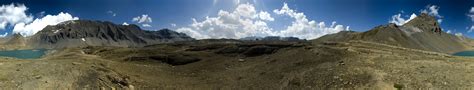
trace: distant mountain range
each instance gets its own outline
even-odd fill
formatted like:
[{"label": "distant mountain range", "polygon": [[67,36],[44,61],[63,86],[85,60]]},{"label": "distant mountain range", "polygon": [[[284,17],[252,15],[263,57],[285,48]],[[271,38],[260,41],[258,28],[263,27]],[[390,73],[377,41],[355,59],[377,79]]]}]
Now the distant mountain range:
[{"label": "distant mountain range", "polygon": [[423,13],[412,20],[401,26],[391,23],[391,24],[379,26],[365,32],[359,32],[345,31],[334,34],[324,36],[314,41],[337,41],[360,40],[375,42],[398,46],[409,48],[425,50],[430,51],[442,52],[447,53],[461,51],[465,50],[471,47],[469,44],[472,42],[471,39],[465,38],[467,37],[453,35],[442,31],[435,17]]},{"label": "distant mountain range", "polygon": [[28,48],[58,48],[73,47],[96,46],[108,46],[131,47],[138,47],[155,44],[164,43],[170,43],[180,41],[189,41],[194,39],[187,35],[183,33],[179,33],[168,29],[164,29],[155,31],[143,30],[136,25],[120,25],[114,24],[110,22],[97,21],[83,20],[74,20],[72,21],[68,21],[55,25],[48,26],[34,35],[29,37],[24,37],[19,34],[14,34],[9,41],[3,44],[6,45],[14,45],[20,43],[27,45]]}]

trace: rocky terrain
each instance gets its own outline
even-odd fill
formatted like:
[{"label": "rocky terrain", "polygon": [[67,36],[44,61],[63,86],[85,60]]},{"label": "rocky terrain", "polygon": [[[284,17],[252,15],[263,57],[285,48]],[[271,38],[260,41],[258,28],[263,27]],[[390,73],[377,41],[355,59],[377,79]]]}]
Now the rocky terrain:
[{"label": "rocky terrain", "polygon": [[[392,24],[380,26],[366,32],[359,32],[347,31],[325,36],[315,40],[297,40],[293,41],[277,40],[250,40],[216,39],[194,40],[183,34],[177,33],[171,30],[143,31],[134,25],[128,26],[114,25],[107,22],[83,21],[71,21],[55,26],[49,26],[37,34],[24,40],[17,36],[12,37],[2,45],[13,43],[23,43],[14,41],[27,41],[39,47],[53,48],[43,57],[39,59],[23,60],[4,57],[0,57],[0,86],[15,88],[75,88],[80,89],[84,88],[103,89],[113,88],[136,89],[144,88],[171,89],[207,89],[211,88],[234,89],[250,88],[261,89],[272,89],[317,88],[321,89],[338,88],[408,89],[413,88],[469,88],[474,87],[474,58],[453,56],[448,53],[471,49],[472,43],[469,38],[456,36],[443,32],[433,17],[423,14],[402,26]],[[88,27],[78,27],[84,25]]]}]

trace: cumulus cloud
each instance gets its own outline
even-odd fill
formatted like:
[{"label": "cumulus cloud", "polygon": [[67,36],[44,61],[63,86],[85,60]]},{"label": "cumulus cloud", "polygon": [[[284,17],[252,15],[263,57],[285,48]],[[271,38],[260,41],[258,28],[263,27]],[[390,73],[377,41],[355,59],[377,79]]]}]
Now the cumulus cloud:
[{"label": "cumulus cloud", "polygon": [[7,33],[3,33],[5,34],[0,35],[0,37],[5,37],[9,34]]},{"label": "cumulus cloud", "polygon": [[313,20],[308,20],[305,15],[301,12],[297,12],[296,10],[290,9],[286,3],[284,5],[281,9],[275,9],[274,12],[275,14],[284,16],[288,16],[294,19],[291,25],[287,26],[287,28],[283,30],[274,30],[266,24],[275,20],[275,18],[271,17],[271,14],[265,11],[258,12],[252,4],[247,3],[245,4],[239,4],[233,11],[229,11],[219,10],[217,17],[206,17],[203,21],[199,21],[193,18],[193,23],[187,27],[183,27],[176,30],[176,31],[185,33],[193,37],[198,39],[217,38],[230,38],[235,39],[253,36],[283,36],[287,37],[289,36],[307,39],[314,39],[327,34],[337,33],[337,32],[350,29],[349,27],[345,27],[334,22],[327,26],[324,22],[317,22]]},{"label": "cumulus cloud", "polygon": [[74,17],[68,13],[65,13],[61,12],[57,15],[47,15],[41,18],[38,18],[33,21],[34,22],[28,23],[19,23],[15,25],[13,29],[13,33],[19,33],[24,36],[29,36],[33,35],[37,32],[41,30],[48,25],[55,25],[62,22],[70,20],[76,20],[80,19],[78,17]]},{"label": "cumulus cloud", "polygon": [[151,23],[152,22],[152,18],[147,15],[148,14],[143,14],[143,15],[135,17],[132,19],[132,22],[143,23]]},{"label": "cumulus cloud", "polygon": [[430,5],[426,6],[426,9],[421,10],[422,13],[426,13],[430,15],[432,15],[436,17],[441,17],[443,16],[439,15],[438,10],[439,12],[439,7],[435,5]]},{"label": "cumulus cloud", "polygon": [[[259,17],[259,15],[252,4],[246,3],[248,4],[241,4],[236,7],[235,10],[228,12],[230,11],[219,10],[217,17],[206,17],[202,22],[192,18],[193,22],[189,27],[185,27],[177,29],[178,32],[182,32],[187,34],[193,37],[198,39],[215,38],[235,38],[233,39],[241,38],[249,36],[264,36],[275,35],[271,28],[268,27],[266,21],[270,18],[267,18],[264,20]],[[262,15],[263,17],[266,15]]]},{"label": "cumulus cloud", "polygon": [[398,14],[393,16],[392,17],[390,21],[389,19],[389,23],[393,23],[400,26],[408,22],[417,17],[418,16],[414,13],[407,19],[405,19],[403,18],[401,13]]},{"label": "cumulus cloud", "polygon": [[440,24],[443,20],[440,18],[442,18],[444,17],[440,15],[439,12],[438,13],[440,7],[435,5],[430,5],[426,6],[426,9],[422,9],[421,12],[421,13],[425,13],[436,17],[440,19],[437,20]]},{"label": "cumulus cloud", "polygon": [[173,27],[174,27],[178,26],[174,23],[169,24]]},{"label": "cumulus cloud", "polygon": [[4,30],[7,25],[14,25],[18,23],[28,23],[32,21],[33,17],[34,16],[28,15],[25,13],[28,9],[25,5],[21,4],[10,4],[8,5],[4,5],[0,6],[0,30]]},{"label": "cumulus cloud", "polygon": [[143,27],[151,27],[151,25],[147,23],[152,23],[152,18],[147,15],[148,14],[143,14],[143,15],[132,18],[132,22],[136,22],[140,24],[142,24]]},{"label": "cumulus cloud", "polygon": [[271,16],[268,12],[265,12],[263,11],[259,13],[259,18],[263,20],[274,21],[274,18],[272,17]]},{"label": "cumulus cloud", "polygon": [[453,32],[451,30],[447,30],[447,32],[445,33],[451,34]]},{"label": "cumulus cloud", "polygon": [[292,25],[288,26],[287,29],[283,30],[278,33],[282,36],[292,36],[300,38],[310,39],[314,39],[323,36],[327,34],[331,34],[346,30],[349,30],[349,26],[345,27],[342,25],[337,24],[334,20],[328,27],[325,22],[319,22],[319,23],[313,20],[309,20],[304,13],[300,12],[298,12],[288,7],[287,3],[284,3],[284,5],[281,9],[277,9],[273,12],[280,15],[285,15],[293,18]]}]

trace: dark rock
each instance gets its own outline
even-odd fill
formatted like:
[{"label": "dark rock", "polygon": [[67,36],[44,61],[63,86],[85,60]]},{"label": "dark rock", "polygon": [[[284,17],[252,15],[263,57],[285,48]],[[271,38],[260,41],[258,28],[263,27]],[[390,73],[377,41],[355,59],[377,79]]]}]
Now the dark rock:
[{"label": "dark rock", "polygon": [[227,54],[238,53],[242,53],[246,51],[248,51],[246,50],[250,47],[241,47],[234,45],[232,46],[228,46],[221,49],[217,51],[216,52],[216,53],[221,54]]},{"label": "dark rock", "polygon": [[185,65],[191,63],[197,62],[201,60],[201,59],[190,56],[183,55],[177,54],[174,54],[170,55],[161,55],[145,56],[138,56],[130,57],[125,60],[130,61],[139,61],[150,60],[159,61],[167,64],[174,65]]},{"label": "dark rock", "polygon": [[175,65],[183,65],[199,61],[201,60],[198,58],[193,57],[189,56],[177,55],[170,55],[168,56],[151,56],[150,58],[154,60],[158,60],[168,64]]},{"label": "dark rock", "polygon": [[266,54],[271,54],[278,50],[280,48],[265,46],[255,46],[250,48],[242,54],[245,54],[243,55],[250,57],[254,56],[258,56]]}]

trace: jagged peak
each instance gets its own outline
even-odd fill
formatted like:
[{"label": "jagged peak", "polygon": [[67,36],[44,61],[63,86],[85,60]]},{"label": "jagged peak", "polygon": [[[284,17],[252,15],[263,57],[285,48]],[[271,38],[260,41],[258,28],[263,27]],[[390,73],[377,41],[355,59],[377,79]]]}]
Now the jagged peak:
[{"label": "jagged peak", "polygon": [[415,18],[411,20],[402,26],[415,27],[416,27],[422,30],[426,31],[430,31],[436,33],[440,33],[442,32],[438,22],[437,21],[435,16],[432,16],[426,13],[421,13],[420,15]]}]

